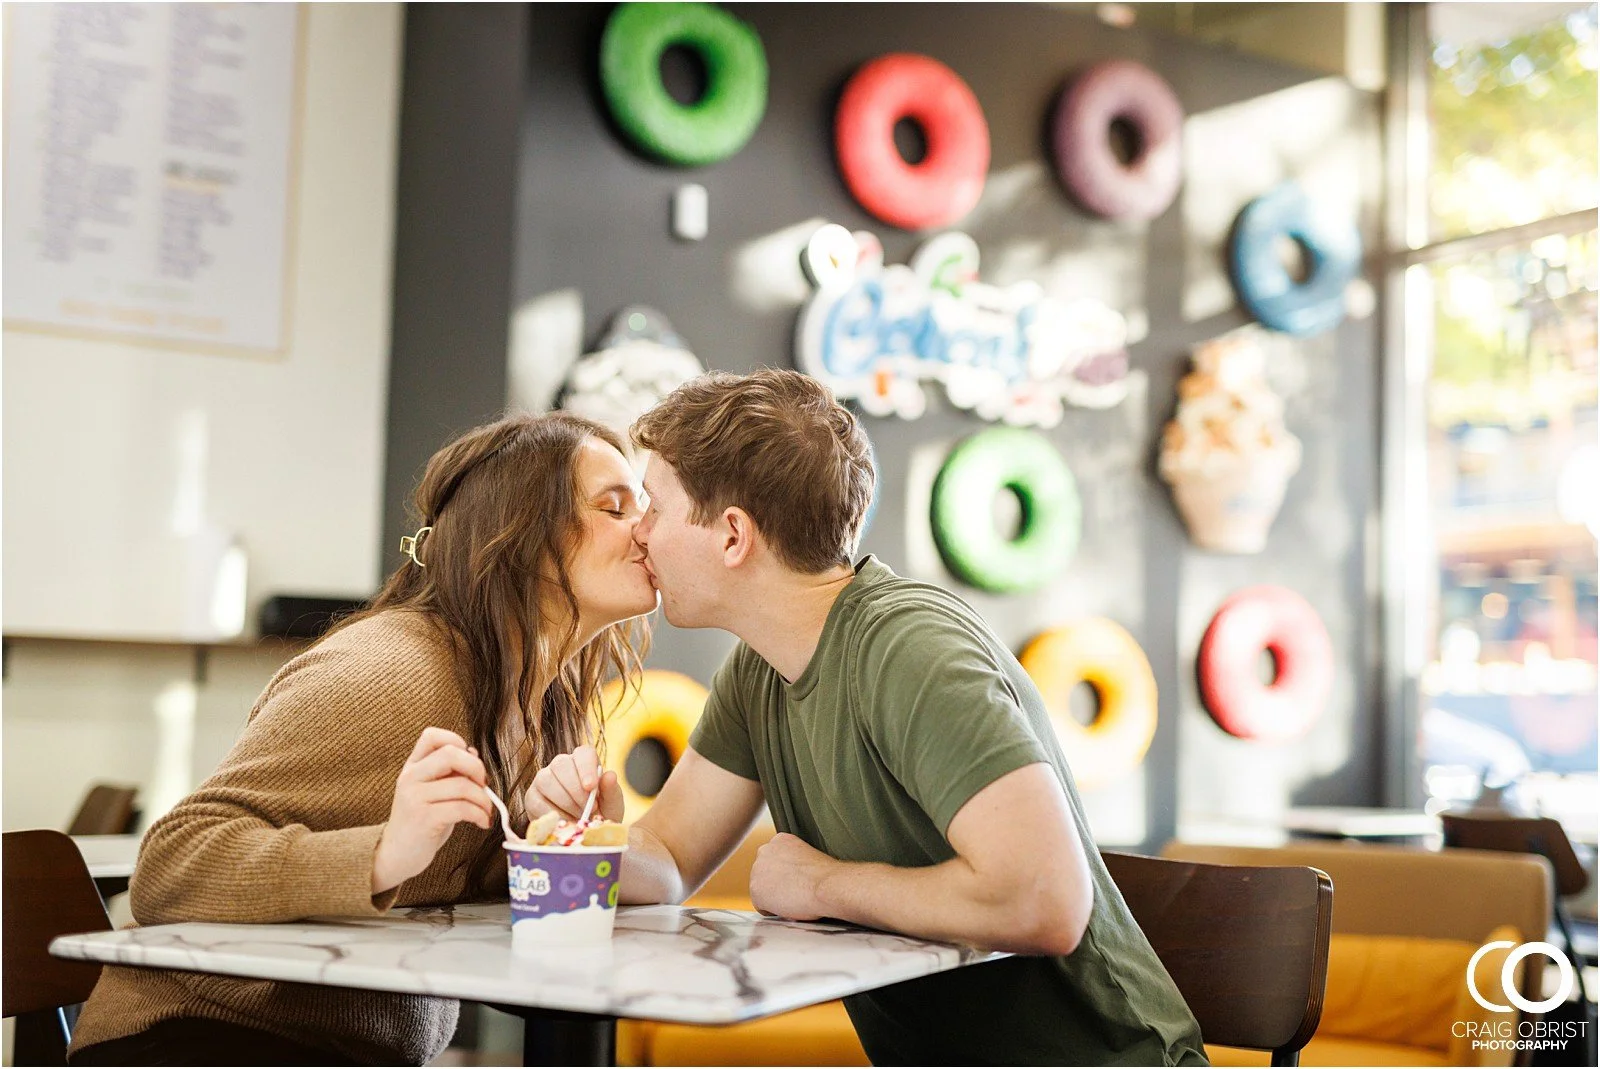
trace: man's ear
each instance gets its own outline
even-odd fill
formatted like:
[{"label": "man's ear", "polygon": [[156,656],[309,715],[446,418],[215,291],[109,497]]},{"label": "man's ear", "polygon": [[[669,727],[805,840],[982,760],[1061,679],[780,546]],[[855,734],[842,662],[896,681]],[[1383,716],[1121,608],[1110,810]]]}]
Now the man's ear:
[{"label": "man's ear", "polygon": [[725,567],[738,567],[751,557],[756,547],[756,539],[760,537],[752,518],[742,508],[730,506],[722,513],[723,556]]}]

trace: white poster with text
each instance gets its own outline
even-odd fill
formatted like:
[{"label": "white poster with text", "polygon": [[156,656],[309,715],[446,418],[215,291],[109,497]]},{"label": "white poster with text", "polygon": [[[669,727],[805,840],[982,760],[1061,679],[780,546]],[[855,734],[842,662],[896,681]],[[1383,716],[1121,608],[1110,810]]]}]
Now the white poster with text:
[{"label": "white poster with text", "polygon": [[91,4],[8,5],[4,196],[4,314],[9,327],[38,326],[143,338],[204,348],[280,351],[285,347],[285,299],[297,85],[298,4]]}]

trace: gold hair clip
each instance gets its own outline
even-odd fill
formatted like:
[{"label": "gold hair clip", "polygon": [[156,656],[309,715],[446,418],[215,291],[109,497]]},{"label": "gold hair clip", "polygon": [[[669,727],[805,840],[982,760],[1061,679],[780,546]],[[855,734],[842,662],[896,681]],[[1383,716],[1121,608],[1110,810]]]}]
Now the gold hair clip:
[{"label": "gold hair clip", "polygon": [[417,551],[425,537],[433,530],[432,526],[423,526],[413,535],[402,536],[400,543],[401,552],[406,555],[419,567],[425,567],[425,563],[418,558]]}]

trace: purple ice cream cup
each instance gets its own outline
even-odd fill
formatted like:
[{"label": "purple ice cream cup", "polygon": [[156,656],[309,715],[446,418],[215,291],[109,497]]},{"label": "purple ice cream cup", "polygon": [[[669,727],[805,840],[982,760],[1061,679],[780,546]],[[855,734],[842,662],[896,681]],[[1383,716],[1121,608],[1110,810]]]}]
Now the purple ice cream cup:
[{"label": "purple ice cream cup", "polygon": [[508,842],[503,845],[508,858],[513,947],[581,946],[607,943],[611,938],[618,899],[620,871],[626,846],[541,846]]}]

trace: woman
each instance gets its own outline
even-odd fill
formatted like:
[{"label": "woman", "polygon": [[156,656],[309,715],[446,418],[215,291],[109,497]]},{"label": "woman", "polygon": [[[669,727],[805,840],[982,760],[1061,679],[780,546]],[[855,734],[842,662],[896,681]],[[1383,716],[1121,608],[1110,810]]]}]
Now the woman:
[{"label": "woman", "polygon": [[[141,925],[189,921],[271,923],[316,916],[377,917],[394,907],[461,902],[505,895],[506,869],[497,819],[481,788],[488,783],[521,812],[532,776],[553,757],[594,739],[596,696],[605,677],[634,674],[639,664],[627,622],[655,608],[657,596],[631,536],[641,514],[641,494],[617,436],[597,423],[559,413],[508,419],[470,431],[434,455],[413,498],[423,526],[401,546],[408,556],[371,604],[284,666],[266,686],[239,741],[214,775],[147,832],[130,890],[133,915]],[[108,966],[83,1012],[74,1037],[72,1064],[423,1064],[445,1048],[457,1020],[456,1001]]]}]

